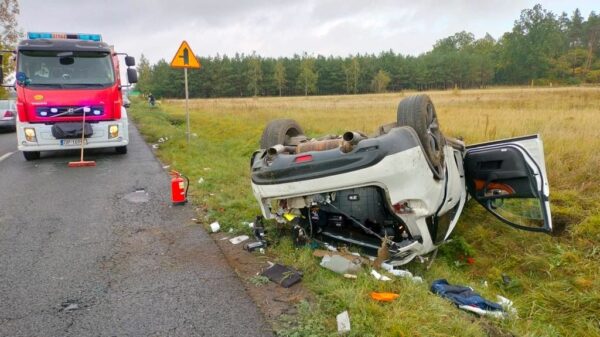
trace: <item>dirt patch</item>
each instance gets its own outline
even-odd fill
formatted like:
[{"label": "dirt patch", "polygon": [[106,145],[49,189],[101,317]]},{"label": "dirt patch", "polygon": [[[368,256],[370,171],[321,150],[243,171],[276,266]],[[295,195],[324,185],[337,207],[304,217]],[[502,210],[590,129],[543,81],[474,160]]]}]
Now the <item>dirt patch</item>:
[{"label": "dirt patch", "polygon": [[248,281],[269,266],[268,261],[274,261],[275,257],[268,254],[268,248],[266,254],[255,253],[251,253],[243,249],[243,244],[233,245],[226,238],[232,236],[225,233],[210,234],[225,256],[229,264],[236,273],[242,280],[247,291],[253,300],[258,306],[263,314],[272,325],[276,324],[281,315],[291,315],[296,314],[296,304],[304,300],[311,302],[314,300],[310,292],[302,286],[302,282],[294,285],[289,288],[284,288],[272,282],[258,286]]}]

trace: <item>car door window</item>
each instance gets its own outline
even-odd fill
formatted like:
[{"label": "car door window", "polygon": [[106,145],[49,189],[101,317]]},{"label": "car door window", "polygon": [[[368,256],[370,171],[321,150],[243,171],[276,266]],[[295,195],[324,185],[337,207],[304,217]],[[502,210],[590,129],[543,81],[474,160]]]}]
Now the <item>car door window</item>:
[{"label": "car door window", "polygon": [[526,137],[477,145],[468,148],[465,157],[466,184],[470,194],[489,211],[504,222],[514,227],[525,230],[550,232],[552,228],[549,205],[549,192],[543,156],[543,146],[539,137],[535,136]]}]

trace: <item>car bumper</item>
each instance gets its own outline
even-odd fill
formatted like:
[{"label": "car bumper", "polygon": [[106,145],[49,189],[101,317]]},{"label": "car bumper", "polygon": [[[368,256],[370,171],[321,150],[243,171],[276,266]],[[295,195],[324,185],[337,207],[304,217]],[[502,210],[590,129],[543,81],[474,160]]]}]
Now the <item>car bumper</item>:
[{"label": "car bumper", "polygon": [[0,128],[13,128],[16,126],[16,122],[14,118],[10,119],[0,119]]},{"label": "car bumper", "polygon": [[[25,123],[18,123],[17,129],[18,149],[21,151],[55,151],[76,149],[80,148],[80,144],[66,145],[64,140],[55,138],[51,132],[52,125]],[[127,120],[123,120],[116,121],[104,121],[96,123],[90,123],[93,131],[93,135],[85,139],[86,142],[84,148],[88,149],[95,148],[103,148],[125,146],[129,143]],[[36,136],[36,141],[28,141],[25,136],[25,128],[34,128]],[[109,127],[116,124],[119,128],[117,136],[109,139]]]}]

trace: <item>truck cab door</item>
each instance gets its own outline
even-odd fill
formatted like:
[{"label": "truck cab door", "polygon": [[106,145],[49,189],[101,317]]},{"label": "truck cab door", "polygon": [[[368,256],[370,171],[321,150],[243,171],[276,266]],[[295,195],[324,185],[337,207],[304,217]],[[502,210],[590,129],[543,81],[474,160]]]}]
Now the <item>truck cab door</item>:
[{"label": "truck cab door", "polygon": [[466,147],[464,161],[467,188],[471,196],[490,212],[502,221],[516,228],[524,230],[550,233],[552,229],[552,224],[549,201],[549,187],[547,179],[542,142],[538,135],[529,136],[478,144]]}]

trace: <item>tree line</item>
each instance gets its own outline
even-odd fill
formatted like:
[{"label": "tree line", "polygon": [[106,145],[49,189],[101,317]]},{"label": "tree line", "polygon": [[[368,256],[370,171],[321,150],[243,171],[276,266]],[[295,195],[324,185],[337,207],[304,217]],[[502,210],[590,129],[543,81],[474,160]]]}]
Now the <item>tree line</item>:
[{"label": "tree line", "polygon": [[[600,83],[600,15],[592,11],[585,19],[577,8],[571,15],[564,13],[557,15],[538,4],[532,8],[523,10],[510,32],[505,33],[497,40],[488,34],[482,38],[476,39],[474,34],[463,31],[437,41],[431,50],[418,56],[403,55],[390,50],[375,54],[350,55],[345,57],[302,54],[291,57],[262,57],[256,54],[217,55],[210,57],[198,56],[203,68],[189,71],[189,87],[190,97],[243,97],[252,96],[353,94],[414,89],[481,88],[490,85],[538,85]],[[138,66],[139,76],[138,90],[144,93],[152,92],[157,97],[183,97],[183,71],[171,68],[164,59],[152,64],[142,55]]]}]

